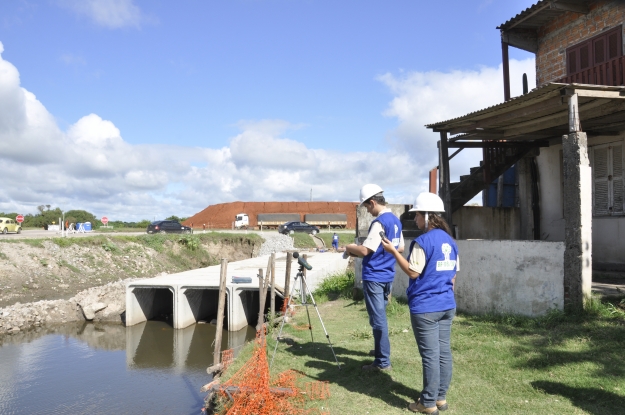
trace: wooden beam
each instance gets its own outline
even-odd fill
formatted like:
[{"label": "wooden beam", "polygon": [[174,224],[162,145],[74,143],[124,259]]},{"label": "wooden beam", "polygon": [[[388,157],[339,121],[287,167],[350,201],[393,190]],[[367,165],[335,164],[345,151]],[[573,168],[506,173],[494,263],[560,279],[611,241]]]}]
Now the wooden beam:
[{"label": "wooden beam", "polygon": [[447,132],[440,132],[440,147],[439,152],[442,157],[442,164],[439,174],[441,174],[442,190],[443,191],[441,197],[445,207],[445,218],[450,226],[452,226],[452,213],[450,183],[450,175]]},{"label": "wooden beam", "polygon": [[588,14],[590,10],[587,4],[573,3],[568,2],[564,1],[550,1],[550,9],[557,10],[569,11],[581,14]]},{"label": "wooden beam", "polygon": [[509,64],[508,47],[508,43],[504,42],[502,38],[502,54],[503,76],[504,97],[504,101],[509,101],[511,96],[510,87],[510,77]]},{"label": "wooden beam", "polygon": [[468,148],[508,148],[531,147],[533,146],[538,147],[549,147],[548,141],[544,140],[538,141],[517,141],[513,142],[507,141],[493,141],[471,142],[460,142],[450,143],[447,148],[457,148],[461,149]]},{"label": "wooden beam", "polygon": [[565,88],[565,95],[568,96],[576,95],[579,97],[601,98],[612,99],[625,99],[625,90],[599,90],[589,89],[569,88]]},{"label": "wooden beam", "polygon": [[569,106],[568,117],[569,133],[581,132],[581,129],[579,111],[579,103],[577,94],[572,94],[574,95],[569,96]]}]

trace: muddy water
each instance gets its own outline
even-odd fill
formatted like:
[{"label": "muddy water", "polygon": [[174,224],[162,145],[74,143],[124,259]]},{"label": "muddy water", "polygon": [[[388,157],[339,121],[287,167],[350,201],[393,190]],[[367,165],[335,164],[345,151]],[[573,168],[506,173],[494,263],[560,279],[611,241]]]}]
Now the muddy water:
[{"label": "muddy water", "polygon": [[[150,321],[131,327],[118,325],[68,324],[51,328],[43,328],[36,332],[22,333],[0,339],[0,414],[200,414],[205,394],[199,392],[200,388],[211,380],[205,369],[212,364],[212,353],[214,349],[215,327],[207,324],[200,324],[176,331],[166,322]],[[254,329],[249,327],[238,332],[223,332],[222,349],[235,348],[235,356],[244,343],[254,337]]]}]

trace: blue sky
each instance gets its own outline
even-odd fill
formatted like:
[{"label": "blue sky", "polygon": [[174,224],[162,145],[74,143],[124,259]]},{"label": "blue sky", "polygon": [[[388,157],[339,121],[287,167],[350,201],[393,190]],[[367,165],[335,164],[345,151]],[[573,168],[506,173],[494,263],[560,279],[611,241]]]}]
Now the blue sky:
[{"label": "blue sky", "polygon": [[[0,75],[0,108],[24,105],[23,111],[0,119],[0,140],[22,148],[0,156],[8,162],[0,173],[9,178],[25,180],[20,187],[8,185],[0,198],[0,211],[34,212],[37,205],[50,204],[66,209],[81,208],[122,220],[175,214],[188,216],[211,204],[236,200],[308,200],[312,187],[314,200],[357,200],[359,186],[370,181],[382,184],[392,202],[409,203],[425,186],[426,172],[436,164],[436,135],[423,128],[423,124],[453,117],[502,101],[500,38],[495,27],[531,5],[532,1],[476,0],[427,2],[419,1],[338,1],[236,0],[228,1],[24,0],[0,3],[0,41],[3,47]],[[511,48],[513,93],[520,89],[520,73],[533,77],[533,55]],[[464,175],[477,162],[475,154],[459,158],[451,173]],[[17,118],[27,121],[11,125]]]}]

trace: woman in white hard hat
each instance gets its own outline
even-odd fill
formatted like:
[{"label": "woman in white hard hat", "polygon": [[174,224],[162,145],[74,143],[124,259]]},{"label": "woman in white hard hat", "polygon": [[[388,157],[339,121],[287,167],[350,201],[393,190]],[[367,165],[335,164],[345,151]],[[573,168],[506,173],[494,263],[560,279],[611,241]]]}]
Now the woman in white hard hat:
[{"label": "woman in white hard hat", "polygon": [[421,413],[434,414],[447,409],[446,394],[452,378],[452,358],[450,344],[451,324],[455,315],[456,305],[454,295],[455,276],[458,269],[458,249],[447,223],[440,213],[444,212],[444,205],[440,197],[432,193],[422,193],[417,196],[415,204],[411,210],[416,212],[415,220],[419,228],[425,232],[412,242],[407,260],[386,240],[381,241],[384,249],[395,257],[399,266],[410,278],[409,285],[406,291],[410,310],[412,327],[422,360],[423,372],[423,389],[417,401],[409,405],[410,410]]}]

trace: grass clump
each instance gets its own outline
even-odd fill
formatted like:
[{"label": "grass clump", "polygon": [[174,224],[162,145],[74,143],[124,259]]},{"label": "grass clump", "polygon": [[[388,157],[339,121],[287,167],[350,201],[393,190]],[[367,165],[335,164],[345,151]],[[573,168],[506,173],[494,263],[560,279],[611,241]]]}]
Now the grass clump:
[{"label": "grass clump", "polygon": [[330,300],[334,300],[339,298],[348,299],[352,299],[352,290],[354,286],[355,275],[353,269],[343,274],[338,274],[325,278],[313,293],[315,298],[318,302],[322,302]]},{"label": "grass clump", "polygon": [[296,232],[290,235],[294,240],[294,248],[315,248],[317,247],[314,240],[309,234],[300,232]]}]

